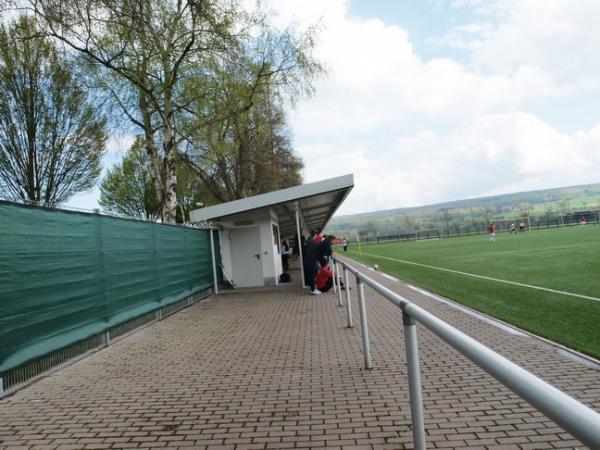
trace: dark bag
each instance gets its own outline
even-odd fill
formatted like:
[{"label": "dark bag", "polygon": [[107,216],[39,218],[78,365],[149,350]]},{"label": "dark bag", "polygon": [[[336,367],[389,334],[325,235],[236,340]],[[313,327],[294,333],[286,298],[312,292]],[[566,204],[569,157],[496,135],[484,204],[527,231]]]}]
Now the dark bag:
[{"label": "dark bag", "polygon": [[279,280],[280,283],[288,283],[292,281],[292,279],[289,273],[285,272],[280,275]]}]

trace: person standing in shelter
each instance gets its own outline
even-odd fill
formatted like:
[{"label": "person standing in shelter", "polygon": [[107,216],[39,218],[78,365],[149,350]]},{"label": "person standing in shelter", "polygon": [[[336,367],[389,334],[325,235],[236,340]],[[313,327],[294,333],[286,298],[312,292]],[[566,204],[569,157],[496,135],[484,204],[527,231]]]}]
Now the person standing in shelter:
[{"label": "person standing in shelter", "polygon": [[308,240],[303,231],[300,237],[300,250],[302,253],[303,268],[304,278],[304,286],[311,286],[310,277],[311,269],[311,265],[313,264],[312,257],[313,256],[309,256],[308,245]]},{"label": "person standing in shelter", "polygon": [[324,237],[322,229],[318,228],[319,229],[315,230],[314,240],[315,244],[320,245],[321,242],[323,241]]},{"label": "person standing in shelter", "polygon": [[525,224],[523,220],[521,220],[519,224],[519,232],[524,232],[525,230]]},{"label": "person standing in shelter", "polygon": [[286,239],[282,236],[281,237],[281,250],[282,264],[282,268],[284,272],[288,272],[289,268],[290,247]]},{"label": "person standing in shelter", "polygon": [[516,229],[514,221],[511,224],[509,234],[515,233],[516,235]]},{"label": "person standing in shelter", "polygon": [[343,251],[346,252],[347,252],[347,250],[348,242],[346,238],[343,238],[342,243],[343,247]]},{"label": "person standing in shelter", "polygon": [[493,224],[491,221],[488,227],[489,238],[489,242],[495,243],[496,241],[496,230],[494,225]]},{"label": "person standing in shelter", "polygon": [[318,295],[322,292],[316,288],[316,276],[319,269],[318,256],[317,258],[319,245],[315,241],[316,231],[312,230],[309,237],[306,240],[306,249],[305,268],[306,284],[310,286],[310,295]]},{"label": "person standing in shelter", "polygon": [[319,245],[316,246],[314,255],[317,261],[321,261],[325,259],[329,260],[333,253],[332,246],[332,242],[335,241],[336,237],[332,235],[326,235],[322,240]]}]

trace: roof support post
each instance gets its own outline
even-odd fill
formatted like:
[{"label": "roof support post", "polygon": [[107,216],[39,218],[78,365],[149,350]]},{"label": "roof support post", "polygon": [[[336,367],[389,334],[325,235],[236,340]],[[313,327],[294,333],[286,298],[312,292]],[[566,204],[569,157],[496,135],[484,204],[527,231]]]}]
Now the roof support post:
[{"label": "roof support post", "polygon": [[213,273],[213,277],[214,295],[218,295],[217,267],[216,264],[215,252],[214,239],[214,231],[212,227],[209,229],[210,237],[211,253]]},{"label": "roof support post", "polygon": [[294,206],[295,212],[297,235],[296,234],[299,256],[302,281],[302,285],[305,289],[306,286],[305,281],[304,267],[303,256],[303,250],[301,238],[300,217],[300,207],[298,202],[295,202]]}]

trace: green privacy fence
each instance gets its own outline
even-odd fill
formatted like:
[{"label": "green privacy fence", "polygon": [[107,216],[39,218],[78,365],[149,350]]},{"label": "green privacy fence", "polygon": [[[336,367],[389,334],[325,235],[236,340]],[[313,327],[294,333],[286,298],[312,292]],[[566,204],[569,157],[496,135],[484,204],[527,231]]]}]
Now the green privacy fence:
[{"label": "green privacy fence", "polygon": [[212,287],[213,281],[209,231],[114,218],[98,215],[29,207],[0,202],[0,374],[33,359],[99,333],[123,322]]}]

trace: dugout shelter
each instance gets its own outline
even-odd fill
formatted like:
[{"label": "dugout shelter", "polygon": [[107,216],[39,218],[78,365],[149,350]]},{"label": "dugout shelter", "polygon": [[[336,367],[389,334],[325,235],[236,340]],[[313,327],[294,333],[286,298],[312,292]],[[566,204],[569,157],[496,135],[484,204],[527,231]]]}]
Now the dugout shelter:
[{"label": "dugout shelter", "polygon": [[218,230],[221,267],[224,276],[234,287],[249,287],[272,286],[279,284],[279,276],[282,272],[280,237],[295,238],[299,243],[301,233],[318,228],[324,228],[354,186],[353,174],[341,176],[250,197],[221,204],[193,210],[190,215],[191,222],[208,224],[213,228]]}]

